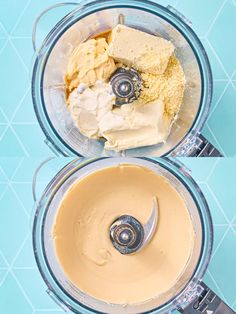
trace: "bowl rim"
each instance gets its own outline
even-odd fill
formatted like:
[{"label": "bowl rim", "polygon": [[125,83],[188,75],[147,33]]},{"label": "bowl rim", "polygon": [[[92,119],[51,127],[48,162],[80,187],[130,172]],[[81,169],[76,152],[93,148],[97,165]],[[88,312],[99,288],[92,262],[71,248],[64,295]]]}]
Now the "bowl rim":
[{"label": "bowl rim", "polygon": [[193,139],[198,136],[204,125],[208,117],[212,100],[213,86],[212,72],[207,54],[199,38],[189,25],[177,15],[165,7],[147,0],[136,0],[135,2],[131,0],[104,0],[100,1],[88,1],[83,7],[83,4],[69,13],[57,23],[44,40],[38,54],[36,54],[33,68],[31,88],[34,110],[39,123],[47,139],[62,155],[67,156],[72,154],[76,156],[82,156],[66,142],[54,127],[48,115],[44,101],[43,92],[43,81],[45,68],[51,52],[58,40],[65,32],[79,20],[89,15],[98,11],[115,8],[127,8],[143,10],[164,19],[179,31],[186,40],[192,49],[198,63],[201,79],[201,96],[200,103],[197,114],[188,131],[179,142],[162,156],[167,156],[176,151],[180,147],[184,145],[188,138],[190,143],[194,143]]}]

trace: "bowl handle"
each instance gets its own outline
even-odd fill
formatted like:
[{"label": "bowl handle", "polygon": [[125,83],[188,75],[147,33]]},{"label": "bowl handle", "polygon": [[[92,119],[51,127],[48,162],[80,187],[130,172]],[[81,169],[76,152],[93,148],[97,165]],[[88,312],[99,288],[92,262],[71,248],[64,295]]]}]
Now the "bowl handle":
[{"label": "bowl handle", "polygon": [[196,148],[190,155],[190,157],[224,157],[222,153],[217,149],[201,134],[198,135],[196,142],[197,143]]},{"label": "bowl handle", "polygon": [[192,301],[187,307],[183,309],[179,309],[179,312],[185,314],[201,314],[199,313],[206,314],[235,314],[236,312],[235,312],[225,303],[220,298],[220,297],[215,294],[206,284],[202,283],[201,282],[202,291],[199,296]]},{"label": "bowl handle", "polygon": [[37,33],[37,29],[40,21],[42,17],[52,10],[53,10],[59,7],[68,6],[77,6],[78,8],[83,6],[83,2],[79,3],[80,2],[65,2],[63,3],[58,3],[49,7],[42,11],[35,21],[33,26],[32,35],[32,43],[34,51],[35,52],[37,52],[37,43],[36,45],[37,37],[36,39]]},{"label": "bowl handle", "polygon": [[42,167],[50,161],[55,158],[57,157],[50,157],[41,162],[37,168],[36,169],[33,176],[32,183],[32,192],[34,203],[38,202],[37,201],[36,186],[36,184],[38,175]]}]

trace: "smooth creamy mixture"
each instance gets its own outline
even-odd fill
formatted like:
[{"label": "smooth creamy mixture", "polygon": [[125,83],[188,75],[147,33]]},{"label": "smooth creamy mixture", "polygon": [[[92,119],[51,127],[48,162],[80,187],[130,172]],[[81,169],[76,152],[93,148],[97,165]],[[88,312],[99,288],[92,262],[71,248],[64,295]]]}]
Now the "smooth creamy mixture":
[{"label": "smooth creamy mixture", "polygon": [[[123,164],[118,166],[106,168],[95,172],[76,182],[65,195],[59,207],[52,232],[57,256],[60,264],[69,280],[82,291],[98,299],[109,303],[124,304],[132,304],[146,301],[152,298],[156,298],[171,290],[180,277],[189,261],[193,249],[195,238],[192,222],[184,200],[176,190],[162,177],[144,167]],[[151,214],[153,197],[157,197],[159,208],[159,216],[157,229],[150,243],[141,251],[128,255],[121,255],[113,246],[109,237],[109,227],[115,219],[124,214],[132,215],[144,225]]]},{"label": "smooth creamy mixture", "polygon": [[[179,61],[174,55],[175,48],[171,42],[159,37],[122,25],[117,25],[111,32],[88,40],[80,44],[74,51],[69,59],[67,71],[65,76],[67,104],[76,125],[82,134],[90,138],[105,139],[105,149],[119,151],[127,149],[164,143],[167,139],[173,122],[180,109],[183,99],[185,87],[185,78],[183,70]],[[142,81],[141,93],[137,100],[120,107],[116,105],[116,98],[109,83],[109,78],[120,67],[133,68],[138,72]]]}]

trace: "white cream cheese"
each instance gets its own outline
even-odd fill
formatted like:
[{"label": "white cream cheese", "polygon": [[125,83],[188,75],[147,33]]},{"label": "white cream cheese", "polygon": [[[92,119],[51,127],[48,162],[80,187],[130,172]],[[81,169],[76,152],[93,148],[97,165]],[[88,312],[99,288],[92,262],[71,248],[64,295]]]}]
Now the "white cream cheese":
[{"label": "white cream cheese", "polygon": [[164,112],[164,105],[161,100],[157,100],[144,104],[137,101],[119,107],[115,106],[115,96],[112,91],[110,84],[99,81],[92,87],[88,87],[81,83],[78,88],[72,92],[69,98],[69,109],[75,122],[81,133],[90,138],[100,138],[102,137],[106,139],[105,145],[105,149],[119,151],[132,148],[157,144],[165,141],[169,134],[170,130],[170,120],[165,117]]},{"label": "white cream cheese", "polygon": [[85,84],[81,84],[70,94],[69,101],[69,109],[71,113],[72,117],[80,131],[84,135],[90,138],[98,138],[102,136],[99,129],[99,122],[105,114],[111,111],[114,103],[115,103],[115,96],[112,92],[111,85],[101,81],[97,81],[95,85],[89,88]]},{"label": "white cream cheese", "polygon": [[136,101],[130,104],[124,105],[104,115],[99,125],[103,136],[108,140],[105,144],[105,149],[119,151],[132,148],[153,145],[164,142],[168,137],[170,130],[170,120],[164,116],[164,106],[163,101],[158,100],[144,104],[143,104]]}]

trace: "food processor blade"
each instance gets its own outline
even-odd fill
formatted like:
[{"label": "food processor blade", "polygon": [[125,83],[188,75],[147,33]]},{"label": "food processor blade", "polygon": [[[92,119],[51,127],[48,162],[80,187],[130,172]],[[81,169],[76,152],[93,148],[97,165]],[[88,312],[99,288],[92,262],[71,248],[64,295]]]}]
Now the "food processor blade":
[{"label": "food processor blade", "polygon": [[147,222],[144,226],[135,218],[129,215],[123,215],[121,216],[113,222],[110,228],[110,238],[113,245],[121,254],[130,254],[142,250],[151,240],[155,232],[157,226],[158,218],[158,205],[156,197],[154,197],[153,200],[152,212]]},{"label": "food processor blade", "polygon": [[141,248],[140,246],[140,250],[144,248],[151,240],[156,230],[158,221],[158,204],[157,199],[155,196],[153,199],[153,205],[152,212],[149,219],[145,225],[144,226],[144,238]]},{"label": "food processor blade", "polygon": [[113,91],[116,96],[116,105],[122,105],[128,103],[130,103],[137,99],[140,93],[141,89],[141,85],[142,85],[140,76],[137,71],[131,68],[130,69],[121,67],[117,69],[113,75],[111,76],[110,81],[112,88]]}]

